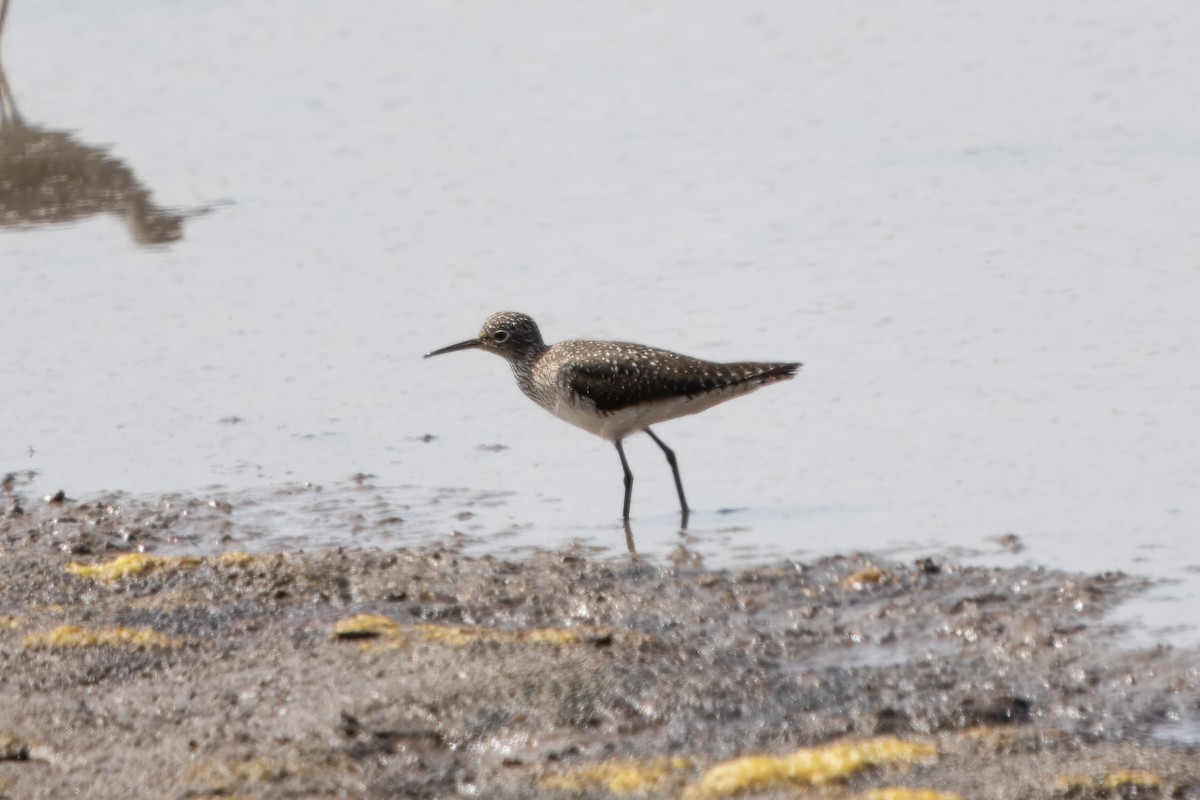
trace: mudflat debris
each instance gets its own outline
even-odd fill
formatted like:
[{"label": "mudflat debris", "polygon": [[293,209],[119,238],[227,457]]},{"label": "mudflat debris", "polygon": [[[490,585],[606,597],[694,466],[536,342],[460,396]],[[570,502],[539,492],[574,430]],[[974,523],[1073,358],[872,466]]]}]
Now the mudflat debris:
[{"label": "mudflat debris", "polygon": [[[1177,731],[1200,730],[1200,660],[1194,650],[1125,648],[1105,613],[1146,586],[1145,581],[1118,573],[1092,575],[1039,569],[969,567],[936,559],[904,564],[863,554],[717,571],[687,554],[658,565],[631,556],[592,558],[575,551],[469,557],[452,546],[269,553],[149,554],[189,509],[215,514],[201,500],[140,508],[72,499],[0,518],[0,797],[220,797],[747,798],[825,797],[924,800],[959,798],[1200,798],[1200,747]],[[118,530],[154,535],[134,550]]]}]

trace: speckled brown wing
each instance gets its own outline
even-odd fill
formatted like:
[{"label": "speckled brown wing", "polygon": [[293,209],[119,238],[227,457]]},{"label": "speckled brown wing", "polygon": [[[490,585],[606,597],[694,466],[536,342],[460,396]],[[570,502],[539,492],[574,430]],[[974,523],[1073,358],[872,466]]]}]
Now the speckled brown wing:
[{"label": "speckled brown wing", "polygon": [[[613,412],[633,405],[649,403],[684,396],[695,396],[748,383],[759,385],[792,377],[800,363],[753,362],[717,363],[634,344],[616,342],[596,343],[588,342],[586,348],[569,347],[571,360],[563,366],[563,380],[570,389],[590,399],[600,411]],[[562,343],[568,347],[577,343]]]}]

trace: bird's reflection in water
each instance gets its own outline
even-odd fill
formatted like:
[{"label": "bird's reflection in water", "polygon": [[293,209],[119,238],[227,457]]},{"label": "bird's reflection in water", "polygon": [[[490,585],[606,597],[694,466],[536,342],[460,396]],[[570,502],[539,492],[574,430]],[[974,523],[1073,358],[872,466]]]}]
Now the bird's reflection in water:
[{"label": "bird's reflection in water", "polygon": [[[686,528],[681,528],[678,533],[681,539],[680,543],[671,557],[673,560],[682,558],[686,556],[693,559],[699,559],[700,555],[692,553],[688,547],[689,543],[693,541]],[[627,518],[623,523],[626,544],[628,553],[636,558],[638,555],[633,531],[629,520]]]},{"label": "bird's reflection in water", "polygon": [[[76,222],[94,215],[109,214],[122,217],[133,239],[141,245],[167,244],[182,238],[185,214],[156,206],[149,191],[138,180],[130,168],[102,148],[81,143],[70,133],[45,129],[25,123],[19,111],[0,60],[0,227],[17,229]],[[0,0],[0,38],[3,34],[9,0]]]}]

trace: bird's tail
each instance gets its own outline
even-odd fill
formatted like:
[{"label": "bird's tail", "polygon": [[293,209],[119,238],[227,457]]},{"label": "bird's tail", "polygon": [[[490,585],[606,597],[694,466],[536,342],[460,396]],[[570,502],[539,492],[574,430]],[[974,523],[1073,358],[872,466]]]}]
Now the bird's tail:
[{"label": "bird's tail", "polygon": [[793,377],[802,365],[800,362],[790,362],[788,363],[770,363],[762,365],[762,370],[758,377],[765,382],[770,382],[789,379]]}]

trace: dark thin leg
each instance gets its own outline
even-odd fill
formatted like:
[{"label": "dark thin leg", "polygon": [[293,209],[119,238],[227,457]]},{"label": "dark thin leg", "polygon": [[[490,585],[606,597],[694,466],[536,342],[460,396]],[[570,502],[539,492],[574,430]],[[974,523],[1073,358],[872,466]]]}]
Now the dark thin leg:
[{"label": "dark thin leg", "polygon": [[623,521],[628,522],[630,515],[630,510],[633,480],[633,476],[626,459],[623,449],[622,443],[620,439],[614,442],[619,455],[624,473],[624,486],[625,488],[623,510]]},{"label": "dark thin leg", "polygon": [[9,0],[0,0],[0,35],[3,32],[5,19],[8,9]]},{"label": "dark thin leg", "polygon": [[626,538],[627,549],[629,553],[636,556],[636,549],[632,530],[628,518],[624,522],[624,530]]},{"label": "dark thin leg", "polygon": [[690,511],[687,504],[675,454],[668,446],[647,427],[645,431],[663,451],[672,471],[681,507],[682,514],[681,529],[686,530]]}]

